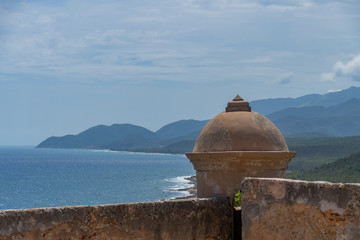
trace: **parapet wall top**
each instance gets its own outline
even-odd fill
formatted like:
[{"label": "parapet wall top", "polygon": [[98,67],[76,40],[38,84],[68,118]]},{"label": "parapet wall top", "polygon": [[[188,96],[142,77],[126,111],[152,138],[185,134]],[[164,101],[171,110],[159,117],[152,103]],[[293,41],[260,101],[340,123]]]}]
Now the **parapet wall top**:
[{"label": "parapet wall top", "polygon": [[233,101],[228,102],[226,109],[226,112],[244,111],[248,111],[249,112],[251,111],[251,107],[249,106],[249,102],[245,101],[238,95],[233,99]]}]

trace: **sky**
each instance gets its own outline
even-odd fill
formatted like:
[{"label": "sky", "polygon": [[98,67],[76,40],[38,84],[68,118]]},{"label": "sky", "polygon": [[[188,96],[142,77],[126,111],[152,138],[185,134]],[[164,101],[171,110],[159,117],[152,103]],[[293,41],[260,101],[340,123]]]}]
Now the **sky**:
[{"label": "sky", "polygon": [[37,145],[48,137],[75,134],[98,124],[129,123],[142,126],[154,131],[166,124],[183,119],[208,120],[224,109],[228,101],[238,94],[248,101],[267,98],[296,97],[313,93],[323,94],[360,85],[360,0],[333,1],[329,0],[237,0],[154,0],[150,1],[138,0],[78,0],[74,1],[26,0],[0,0],[0,145]]}]

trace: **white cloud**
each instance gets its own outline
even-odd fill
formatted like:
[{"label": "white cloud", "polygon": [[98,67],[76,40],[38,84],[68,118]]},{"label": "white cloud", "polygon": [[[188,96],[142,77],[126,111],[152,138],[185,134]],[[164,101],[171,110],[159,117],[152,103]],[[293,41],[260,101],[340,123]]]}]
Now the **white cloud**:
[{"label": "white cloud", "polygon": [[334,73],[330,72],[332,73],[323,73],[321,76],[321,81],[326,82],[335,82],[335,77]]},{"label": "white cloud", "polygon": [[286,73],[281,75],[278,80],[278,83],[282,85],[289,84],[291,81],[294,75],[294,73],[290,72],[291,73]]},{"label": "white cloud", "polygon": [[92,45],[110,45],[110,46],[126,44],[128,42],[124,40],[126,35],[126,34],[125,30],[121,29],[108,29],[110,30],[106,30],[103,32],[98,31],[92,32],[90,33],[85,36],[85,39],[89,41],[87,42]]},{"label": "white cloud", "polygon": [[161,17],[133,17],[129,18],[125,20],[126,22],[141,23],[158,22],[165,22],[166,20],[165,18]]},{"label": "white cloud", "polygon": [[[21,77],[35,75],[48,81],[65,78],[74,81],[93,79],[122,82],[137,78],[150,82],[154,79],[167,79],[171,81],[205,82],[211,79],[233,79],[246,78],[250,80],[274,79],[283,84],[296,82],[292,79],[292,72],[297,74],[301,71],[315,71],[321,63],[312,59],[313,55],[319,55],[316,51],[320,45],[311,45],[318,41],[316,33],[322,28],[324,23],[331,25],[331,31],[327,32],[325,27],[320,36],[332,40],[334,29],[328,16],[324,22],[316,22],[323,16],[331,13],[331,17],[336,16],[336,9],[319,8],[310,1],[280,1],[194,0],[169,2],[165,0],[155,0],[150,3],[142,1],[118,1],[108,0],[103,2],[93,1],[66,1],[59,4],[42,3],[41,1],[28,2],[2,12],[0,24],[0,74]],[[349,67],[345,64],[338,66],[340,72]],[[311,26],[304,31],[298,26]],[[327,50],[322,40],[320,48]],[[283,69],[289,69],[289,73],[283,74]],[[347,32],[347,36],[354,36],[353,32]],[[200,14],[204,11],[214,14]],[[304,68],[305,64],[312,69]],[[340,48],[336,52],[343,52]],[[311,11],[306,12],[309,7]]]},{"label": "white cloud", "polygon": [[228,10],[232,11],[241,10],[247,10],[263,8],[272,11],[284,11],[295,10],[299,8],[305,8],[313,6],[315,4],[309,0],[297,0],[293,1],[285,0],[284,1],[278,0],[245,0],[241,1],[235,0],[221,0],[223,1],[215,0],[179,0],[184,6],[190,9],[196,9],[201,11],[195,11],[198,13],[209,11],[215,11]]},{"label": "white cloud", "polygon": [[336,75],[348,77],[355,81],[360,81],[360,53],[359,55],[354,57],[354,58],[349,61],[344,63],[340,61],[336,63],[334,67],[334,71]]},{"label": "white cloud", "polygon": [[329,93],[333,93],[342,91],[342,89],[328,89],[327,92]]},{"label": "white cloud", "polygon": [[354,81],[360,81],[360,54],[356,56],[355,56],[350,60],[346,62],[339,61],[334,65],[333,70],[333,71],[329,73],[323,73],[321,79],[324,81],[333,82],[338,78],[346,78],[350,79]]}]

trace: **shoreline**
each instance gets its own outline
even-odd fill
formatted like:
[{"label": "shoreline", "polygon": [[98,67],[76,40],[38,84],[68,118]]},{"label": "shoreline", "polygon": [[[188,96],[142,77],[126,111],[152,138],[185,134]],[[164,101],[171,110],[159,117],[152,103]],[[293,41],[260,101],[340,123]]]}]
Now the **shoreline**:
[{"label": "shoreline", "polygon": [[184,199],[186,199],[193,198],[197,196],[197,189],[196,180],[196,176],[191,176],[191,177],[184,178],[190,182],[188,183],[193,185],[193,186],[188,188],[178,189],[175,191],[182,192],[187,192],[190,194],[187,196],[181,197],[177,197],[173,200]]},{"label": "shoreline", "polygon": [[[88,148],[55,148],[45,147],[31,146],[29,145],[28,147],[35,149],[51,149],[70,150],[87,150],[97,152],[115,152],[113,153],[120,152],[124,152],[134,154],[145,154],[164,155],[185,155],[186,152],[182,153],[170,153],[166,152],[150,151],[149,152],[143,151],[139,151],[133,150],[135,151],[125,150],[118,150],[106,149]],[[13,147],[17,147],[19,146],[15,146]],[[19,147],[21,147],[20,144]],[[24,146],[26,147],[25,145]]]}]

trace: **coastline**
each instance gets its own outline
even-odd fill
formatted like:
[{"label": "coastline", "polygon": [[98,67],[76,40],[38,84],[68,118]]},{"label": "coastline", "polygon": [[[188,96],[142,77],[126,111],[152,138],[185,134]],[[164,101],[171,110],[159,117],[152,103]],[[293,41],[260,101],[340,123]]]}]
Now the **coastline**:
[{"label": "coastline", "polygon": [[175,191],[184,192],[188,192],[189,194],[188,196],[182,197],[178,197],[174,199],[187,199],[196,197],[197,196],[196,192],[197,194],[196,176],[192,176],[190,177],[184,178],[190,182],[188,183],[192,185],[192,187],[180,189],[179,189]]},{"label": "coastline", "polygon": [[[172,153],[166,152],[155,151],[129,150],[116,150],[112,149],[86,148],[73,148],[49,147],[29,146],[31,145],[28,146],[24,146],[27,147],[37,149],[50,149],[73,150],[84,150],[98,152],[115,152],[113,153],[120,152],[124,152],[134,154],[144,154],[163,155],[183,155],[188,151]],[[15,147],[19,147],[17,146],[12,146]],[[3,146],[6,147],[8,146]]]}]

